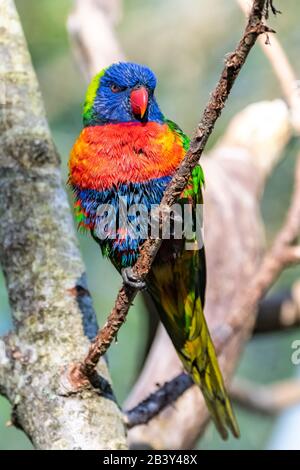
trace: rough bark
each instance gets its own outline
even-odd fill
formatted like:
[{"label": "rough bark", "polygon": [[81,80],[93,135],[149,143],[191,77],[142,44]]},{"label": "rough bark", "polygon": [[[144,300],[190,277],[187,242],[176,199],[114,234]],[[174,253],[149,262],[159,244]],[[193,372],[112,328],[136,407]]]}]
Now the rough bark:
[{"label": "rough bark", "polygon": [[3,88],[0,122],[0,258],[6,281],[15,329],[14,333],[0,341],[0,390],[7,396],[13,407],[14,423],[22,428],[38,449],[118,449],[127,447],[121,413],[107,384],[109,377],[105,361],[100,362],[98,371],[103,379],[103,390],[88,388],[77,394],[68,389],[68,382],[64,380],[64,367],[84,356],[89,346],[89,340],[96,334],[97,326],[91,299],[86,286],[84,268],[78,249],[73,223],[60,173],[59,159],[50,135],[36,78],[32,66],[13,0],[0,0],[0,71]]}]

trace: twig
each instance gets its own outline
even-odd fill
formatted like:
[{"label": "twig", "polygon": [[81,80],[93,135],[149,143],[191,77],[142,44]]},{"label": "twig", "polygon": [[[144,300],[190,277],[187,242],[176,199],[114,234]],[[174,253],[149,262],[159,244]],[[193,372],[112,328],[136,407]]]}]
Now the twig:
[{"label": "twig", "polygon": [[248,410],[268,415],[272,415],[277,414],[294,405],[300,403],[300,380],[294,379],[287,380],[280,382],[266,385],[256,384],[243,379],[235,379],[230,388],[231,397],[240,405]]},{"label": "twig", "polygon": [[[274,35],[270,44],[263,36],[259,38],[260,44],[271,65],[280,85],[284,96],[291,110],[294,127],[297,133],[300,133],[300,95],[299,82],[292,66],[283,48],[277,38]],[[236,0],[239,5],[246,15],[249,13],[249,0]]]},{"label": "twig", "polygon": [[298,280],[289,291],[278,293],[266,298],[260,303],[257,317],[255,325],[254,334],[266,333],[280,331],[300,326],[300,283]]},{"label": "twig", "polygon": [[129,429],[138,425],[145,424],[160,413],[162,409],[174,402],[188,389],[193,385],[193,380],[188,374],[183,373],[168,382],[167,382],[155,392],[150,395],[135,407],[125,412],[125,423]]},{"label": "twig", "polygon": [[[300,402],[300,381],[294,379],[284,381],[269,385],[255,384],[244,379],[235,379],[230,387],[230,394],[232,399],[245,408],[249,410],[269,415],[280,413],[281,411]],[[136,426],[145,424],[156,416],[167,406],[173,403],[187,390],[194,384],[191,377],[184,373],[182,373],[170,381],[165,383],[159,390],[151,395],[135,407],[125,412],[125,422],[128,429]]]},{"label": "twig", "polygon": [[[266,0],[254,0],[253,5],[245,31],[236,49],[227,59],[219,81],[209,100],[191,143],[190,148],[166,191],[162,200],[160,208],[163,214],[166,206],[171,207],[184,189],[187,183],[192,170],[199,161],[209,137],[213,131],[214,126],[224,107],[233,85],[250,51],[260,34],[272,31],[263,23]],[[119,292],[113,309],[110,314],[106,323],[103,328],[98,334],[88,353],[87,357],[77,366],[80,373],[74,375],[78,378],[76,385],[80,386],[80,377],[82,377],[82,382],[85,383],[85,377],[93,377],[98,360],[107,350],[125,319],[137,292],[130,287],[123,285]],[[136,278],[144,280],[148,273],[159,249],[162,241],[158,239],[147,239],[142,246],[139,258],[133,269]]]}]

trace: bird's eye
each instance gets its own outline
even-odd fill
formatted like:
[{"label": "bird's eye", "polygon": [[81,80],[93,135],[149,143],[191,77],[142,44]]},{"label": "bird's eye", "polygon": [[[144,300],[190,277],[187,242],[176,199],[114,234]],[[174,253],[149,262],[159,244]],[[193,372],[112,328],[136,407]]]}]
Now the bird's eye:
[{"label": "bird's eye", "polygon": [[121,87],[115,84],[112,84],[111,87],[110,86],[112,92],[114,93],[118,93],[125,90],[125,88],[123,87]]}]

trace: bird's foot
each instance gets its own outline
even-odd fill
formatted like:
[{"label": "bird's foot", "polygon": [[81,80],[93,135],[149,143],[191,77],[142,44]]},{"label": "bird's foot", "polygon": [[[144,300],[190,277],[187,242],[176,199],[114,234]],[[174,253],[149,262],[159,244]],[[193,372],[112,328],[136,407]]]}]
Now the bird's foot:
[{"label": "bird's foot", "polygon": [[121,273],[124,283],[135,289],[139,290],[143,290],[146,289],[146,283],[139,278],[133,271],[134,270],[130,267],[126,268],[123,268],[121,272]]}]

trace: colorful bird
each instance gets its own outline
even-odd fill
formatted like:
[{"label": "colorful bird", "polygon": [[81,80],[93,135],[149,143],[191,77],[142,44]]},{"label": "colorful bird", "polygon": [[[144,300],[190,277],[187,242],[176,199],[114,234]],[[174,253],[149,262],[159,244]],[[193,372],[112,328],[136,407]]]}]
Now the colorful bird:
[{"label": "colorful bird", "polygon": [[[189,147],[189,139],[176,124],[164,117],[155,98],[156,78],[150,68],[132,63],[117,63],[103,70],[92,81],[87,92],[83,116],[84,127],[71,152],[69,164],[69,182],[75,194],[75,211],[79,227],[88,229],[101,248],[103,255],[109,258],[128,284],[137,288],[144,288],[144,284],[134,277],[131,268],[139,256],[139,247],[147,236],[143,230],[134,234],[122,223],[115,224],[115,218],[108,216],[108,209],[113,208],[117,219],[132,206],[139,205],[149,210],[159,204],[167,186]],[[239,430],[222,377],[213,345],[203,312],[205,297],[206,273],[204,247],[197,245],[196,237],[190,241],[190,248],[186,249],[186,237],[174,237],[174,219],[169,239],[164,239],[146,282],[146,287],[153,299],[165,327],[186,370],[200,387],[213,420],[222,437],[227,438],[229,428],[235,437],[239,437]],[[195,215],[196,205],[202,203],[202,188],[204,179],[201,167],[197,166],[185,191],[181,196],[179,204],[188,204]],[[125,219],[134,225],[138,216],[128,212]]]}]

